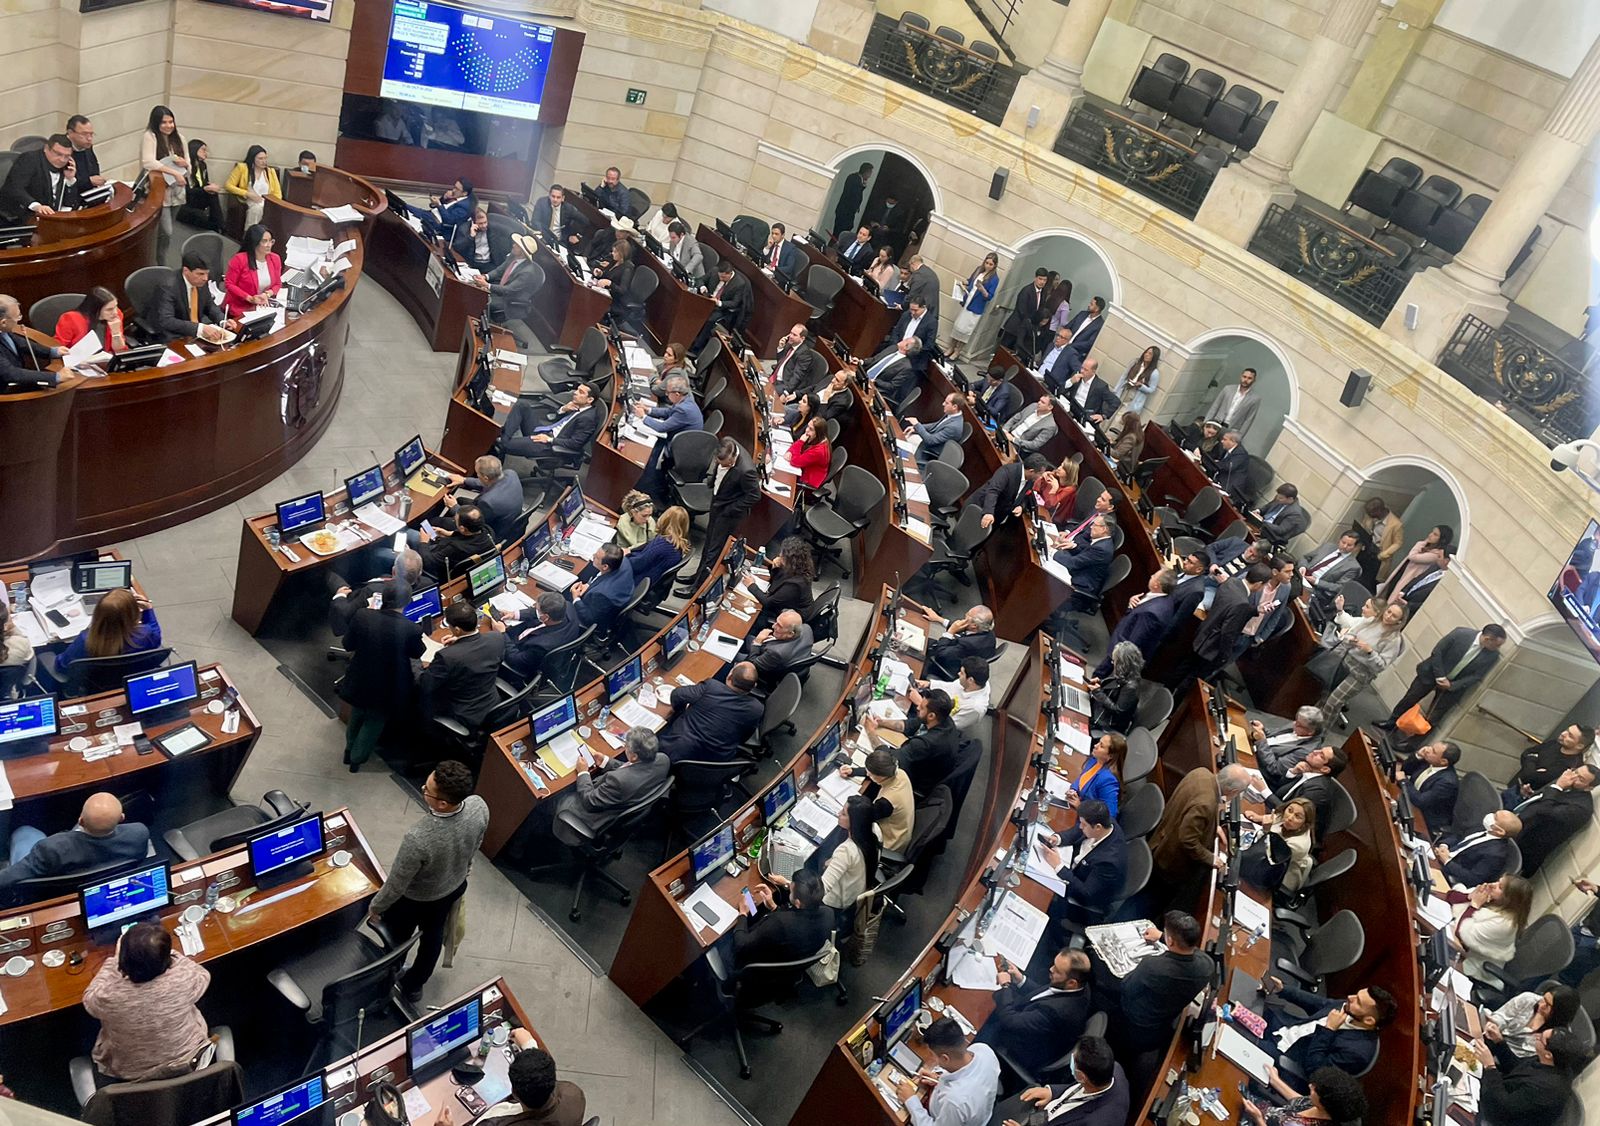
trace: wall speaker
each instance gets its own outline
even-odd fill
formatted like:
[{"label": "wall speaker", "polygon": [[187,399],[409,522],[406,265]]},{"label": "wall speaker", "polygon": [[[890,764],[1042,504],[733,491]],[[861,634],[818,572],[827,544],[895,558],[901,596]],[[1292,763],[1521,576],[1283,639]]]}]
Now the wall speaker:
[{"label": "wall speaker", "polygon": [[1370,386],[1372,379],[1371,373],[1358,369],[1350,372],[1340,398],[1342,405],[1351,408],[1358,407],[1363,401]]},{"label": "wall speaker", "polygon": [[1417,328],[1419,321],[1419,307],[1414,303],[1407,303],[1404,310],[1403,318],[1403,322],[1406,329],[1413,331]]},{"label": "wall speaker", "polygon": [[999,200],[1003,196],[1009,176],[1009,168],[1000,168],[995,171],[992,179],[989,193],[990,199]]}]

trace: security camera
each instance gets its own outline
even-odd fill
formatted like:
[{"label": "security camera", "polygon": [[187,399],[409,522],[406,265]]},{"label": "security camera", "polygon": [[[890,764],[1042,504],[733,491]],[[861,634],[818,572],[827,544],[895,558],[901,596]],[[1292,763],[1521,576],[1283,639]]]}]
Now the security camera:
[{"label": "security camera", "polygon": [[1588,439],[1578,439],[1555,446],[1551,452],[1551,469],[1555,472],[1561,472],[1575,466],[1585,449],[1600,454],[1600,444]]}]

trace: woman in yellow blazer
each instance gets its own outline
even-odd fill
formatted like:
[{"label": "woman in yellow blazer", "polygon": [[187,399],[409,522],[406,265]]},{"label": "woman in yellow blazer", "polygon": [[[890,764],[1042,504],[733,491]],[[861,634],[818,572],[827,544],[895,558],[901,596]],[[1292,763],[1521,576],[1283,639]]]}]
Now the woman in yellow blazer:
[{"label": "woman in yellow blazer", "polygon": [[243,162],[235,166],[224,186],[228,193],[246,201],[245,229],[262,222],[264,211],[264,200],[268,195],[281,199],[282,194],[276,170],[269,166],[267,150],[261,145],[251,145]]}]

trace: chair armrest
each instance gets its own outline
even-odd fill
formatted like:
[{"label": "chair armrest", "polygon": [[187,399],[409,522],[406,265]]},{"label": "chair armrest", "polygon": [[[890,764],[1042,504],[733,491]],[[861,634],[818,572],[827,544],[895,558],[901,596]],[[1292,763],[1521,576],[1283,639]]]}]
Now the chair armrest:
[{"label": "chair armrest", "polygon": [[1506,978],[1506,967],[1502,964],[1489,962],[1485,962],[1482,967],[1482,971],[1474,980],[1492,990],[1499,993],[1507,992],[1509,987]]},{"label": "chair armrest", "polygon": [[1023,1066],[1012,1056],[1003,1043],[997,1043],[994,1047],[995,1053],[1001,1062],[1012,1071],[1021,1079],[1025,1087],[1031,1088],[1040,1085],[1039,1079],[1032,1070]]},{"label": "chair armrest", "polygon": [[231,1027],[224,1025],[211,1028],[210,1033],[217,1037],[217,1048],[215,1060],[219,1062],[226,1061],[231,1062],[236,1061],[235,1042]]},{"label": "chair armrest", "polygon": [[880,850],[880,863],[904,866],[909,863],[908,858],[902,853],[885,848]]},{"label": "chair armrest", "polygon": [[338,645],[329,645],[327,652],[327,660],[331,662],[338,661],[348,661],[352,655],[348,649]]},{"label": "chair armrest", "polygon": [[280,968],[268,972],[267,982],[275,989],[293,1006],[303,1014],[307,1013],[311,1010],[312,1001],[286,971]]},{"label": "chair armrest", "polygon": [[1315,984],[1316,979],[1314,975],[1310,975],[1287,959],[1279,958],[1275,964],[1275,968],[1286,973],[1302,984],[1310,986]]},{"label": "chair armrest", "polygon": [[469,738],[471,733],[465,726],[455,719],[448,717],[435,717],[431,722],[438,727],[460,738]]},{"label": "chair armrest", "polygon": [[270,808],[275,816],[286,816],[305,808],[302,804],[295,801],[287,796],[282,790],[274,789],[263,794],[263,803]]}]

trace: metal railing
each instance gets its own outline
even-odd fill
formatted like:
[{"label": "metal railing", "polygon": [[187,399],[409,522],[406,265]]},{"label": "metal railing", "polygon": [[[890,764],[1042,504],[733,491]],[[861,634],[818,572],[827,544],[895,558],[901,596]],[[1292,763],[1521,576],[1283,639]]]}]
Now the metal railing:
[{"label": "metal railing", "polygon": [[1400,296],[1411,274],[1394,264],[1395,256],[1334,218],[1298,204],[1289,210],[1273,203],[1249,243],[1248,250],[1309,285],[1377,326],[1381,324]]},{"label": "metal railing", "polygon": [[1002,49],[1007,49],[1004,42],[1010,27],[1019,19],[1025,0],[968,0],[969,5],[980,19],[1001,42]]},{"label": "metal railing", "polygon": [[1023,69],[1003,63],[880,13],[876,15],[864,47],[860,65],[865,69],[921,91],[941,101],[971,113],[992,124],[1001,124]]},{"label": "metal railing", "polygon": [[1494,403],[1548,446],[1589,436],[1596,428],[1598,403],[1589,390],[1589,380],[1584,371],[1512,324],[1492,325],[1470,314],[1462,320],[1438,359],[1439,367],[1480,397]]},{"label": "metal railing", "polygon": [[1197,153],[1187,145],[1133,122],[1114,109],[1084,100],[1079,102],[1068,115],[1053,151],[1117,181],[1189,218],[1193,219],[1213,182],[1217,169],[1213,164],[1197,159]]}]

